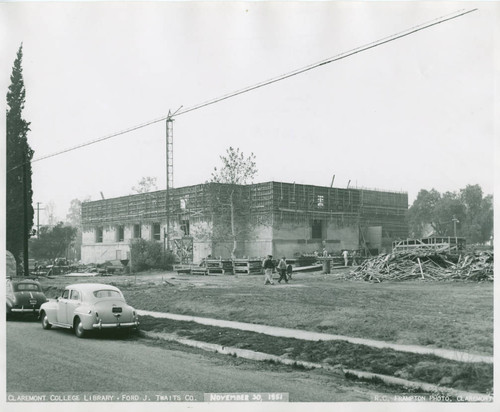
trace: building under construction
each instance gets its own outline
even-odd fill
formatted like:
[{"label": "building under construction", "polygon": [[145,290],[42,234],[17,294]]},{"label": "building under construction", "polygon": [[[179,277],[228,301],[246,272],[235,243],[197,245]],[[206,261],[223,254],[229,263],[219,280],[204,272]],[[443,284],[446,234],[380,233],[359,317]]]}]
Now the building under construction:
[{"label": "building under construction", "polygon": [[349,188],[338,188],[274,182],[246,185],[237,185],[210,183],[82,203],[82,228],[83,232],[82,259],[83,263],[101,263],[109,260],[128,259],[130,242],[140,238],[164,243],[165,248],[174,251],[184,263],[198,262],[209,255],[225,257],[262,257],[268,254],[291,257],[301,254],[326,250],[330,253],[338,253],[344,249],[369,251],[373,254],[390,248],[392,241],[408,237],[406,218],[408,203],[407,193]]}]

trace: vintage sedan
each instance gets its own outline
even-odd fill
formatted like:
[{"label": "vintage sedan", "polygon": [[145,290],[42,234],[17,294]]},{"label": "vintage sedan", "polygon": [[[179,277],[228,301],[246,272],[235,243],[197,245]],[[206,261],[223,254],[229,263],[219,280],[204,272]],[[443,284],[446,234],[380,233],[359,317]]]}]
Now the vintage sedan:
[{"label": "vintage sedan", "polygon": [[7,280],[6,287],[6,314],[8,318],[16,314],[30,314],[38,317],[40,306],[48,300],[42,290],[40,283],[37,281],[32,279],[18,278],[12,278]]},{"label": "vintage sedan", "polygon": [[111,329],[127,332],[138,328],[139,324],[138,316],[134,308],[126,304],[123,294],[117,287],[105,284],[87,283],[66,286],[62,295],[56,299],[52,299],[41,306],[40,311],[40,317],[43,329],[49,329],[53,326],[64,328],[73,329],[76,336],[80,338],[84,337],[88,331],[96,330]]}]

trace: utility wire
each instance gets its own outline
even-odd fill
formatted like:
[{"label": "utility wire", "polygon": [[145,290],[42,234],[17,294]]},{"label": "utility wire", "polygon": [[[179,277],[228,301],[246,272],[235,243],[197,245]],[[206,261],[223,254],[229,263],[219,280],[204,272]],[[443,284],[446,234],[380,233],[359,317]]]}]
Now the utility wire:
[{"label": "utility wire", "polygon": [[346,58],[358,53],[374,48],[381,45],[401,38],[433,26],[478,10],[476,8],[469,10],[461,10],[456,12],[451,15],[446,15],[431,21],[381,39],[329,58],[283,75],[257,84],[237,91],[183,110],[179,110],[174,116],[178,116],[198,109],[256,89],[285,79],[305,72],[324,65]]},{"label": "utility wire", "polygon": [[[169,113],[168,115],[104,136],[54,153],[33,159],[32,163],[53,157],[110,139],[155,124],[199,109],[242,94],[300,74],[316,68],[348,57],[379,46],[399,39],[428,28],[462,16],[478,10],[478,8],[467,10],[460,10],[455,12],[438,18],[403,31],[356,48],[321,61],[290,72],[282,75],[219,97],[191,107],[183,110],[179,109],[173,114]],[[20,164],[6,171],[9,172],[24,165]]]}]

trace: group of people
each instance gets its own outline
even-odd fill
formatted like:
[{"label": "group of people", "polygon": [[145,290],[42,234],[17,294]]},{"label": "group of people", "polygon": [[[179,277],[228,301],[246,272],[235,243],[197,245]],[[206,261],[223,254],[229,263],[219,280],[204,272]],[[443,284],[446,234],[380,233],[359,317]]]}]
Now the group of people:
[{"label": "group of people", "polygon": [[[348,267],[348,261],[350,256],[352,259],[352,266],[358,265],[357,264],[357,255],[356,250],[352,250],[351,255],[348,250],[343,250],[341,254],[344,260],[344,266]],[[330,255],[326,249],[327,248],[324,248],[322,254],[323,257],[329,257]],[[321,255],[316,251],[314,251],[314,255],[318,257]]]},{"label": "group of people", "polygon": [[[346,250],[345,249],[342,253],[342,255],[344,259],[344,266],[346,267],[348,266],[349,252]],[[351,258],[352,256],[352,266],[353,266],[357,265],[356,256],[356,251],[352,251]]]},{"label": "group of people", "polygon": [[286,263],[286,257],[282,257],[279,261],[275,267],[275,262],[272,257],[272,255],[268,255],[266,259],[264,260],[263,265],[265,276],[265,285],[271,284],[272,286],[274,283],[272,277],[273,272],[276,266],[276,268],[280,276],[277,283],[280,283],[283,279],[287,283],[292,277],[292,265]]},{"label": "group of people", "polygon": [[[265,277],[265,285],[271,284],[272,286],[274,283],[272,277],[275,268],[280,276],[278,280],[280,284],[282,280],[287,283],[292,277],[292,265],[286,263],[286,257],[282,257],[276,265],[275,261],[272,255],[268,255],[263,262],[263,266]],[[357,265],[356,257],[357,257],[356,251],[352,251],[350,254],[347,250],[343,250],[342,254],[344,261],[345,266],[349,266],[348,265],[349,256],[352,260],[352,266]],[[325,248],[323,255],[328,256]]]}]

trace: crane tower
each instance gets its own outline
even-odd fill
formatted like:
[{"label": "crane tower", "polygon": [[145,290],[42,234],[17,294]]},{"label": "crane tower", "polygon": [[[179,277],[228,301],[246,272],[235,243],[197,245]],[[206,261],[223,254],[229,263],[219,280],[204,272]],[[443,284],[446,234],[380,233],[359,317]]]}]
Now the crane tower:
[{"label": "crane tower", "polygon": [[170,191],[173,187],[173,120],[170,110],[166,120],[166,192],[165,197],[166,225],[165,234],[166,250],[170,250]]}]

